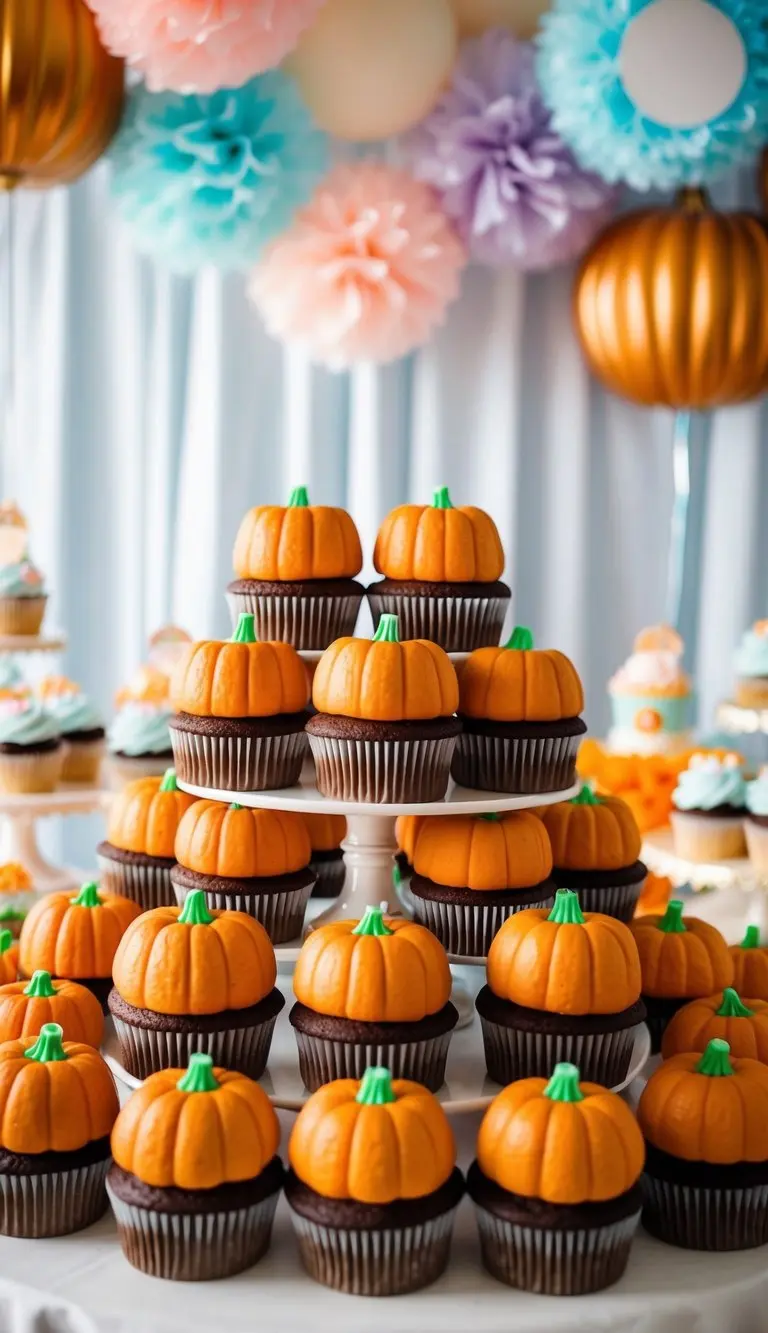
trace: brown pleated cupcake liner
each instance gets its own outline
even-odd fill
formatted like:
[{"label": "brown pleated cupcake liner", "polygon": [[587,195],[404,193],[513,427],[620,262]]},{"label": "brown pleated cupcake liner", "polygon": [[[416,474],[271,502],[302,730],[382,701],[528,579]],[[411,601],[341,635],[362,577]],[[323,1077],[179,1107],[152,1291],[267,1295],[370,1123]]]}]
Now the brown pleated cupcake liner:
[{"label": "brown pleated cupcake liner", "polygon": [[155,865],[123,862],[99,855],[97,859],[102,887],[108,892],[130,899],[138,904],[143,912],[163,906],[176,906],[176,897],[171,880],[169,867]]},{"label": "brown pleated cupcake liner", "polygon": [[47,595],[30,597],[0,597],[0,635],[24,635],[35,636],[39,634],[45,614]]},{"label": "brown pleated cupcake liner", "polygon": [[237,626],[239,615],[244,612],[253,614],[257,639],[264,641],[282,641],[290,644],[298,650],[311,651],[324,650],[337,638],[353,635],[363,594],[337,597],[329,596],[274,596],[253,592],[230,592],[226,594],[234,628]]},{"label": "brown pleated cupcake liner", "polygon": [[746,1188],[701,1188],[662,1180],[645,1172],[641,1181],[644,1198],[642,1217],[644,1227],[655,1237],[669,1244],[688,1249],[712,1251],[724,1251],[754,1248],[768,1243],[768,1184]]},{"label": "brown pleated cupcake liner", "polygon": [[[244,912],[253,917],[264,927],[273,945],[283,944],[299,938],[303,927],[306,907],[312,893],[313,883],[309,882],[304,888],[261,894],[239,892],[236,887],[237,882],[233,880],[233,889],[227,892],[205,890],[206,901],[210,909]],[[176,903],[182,907],[190,889],[185,885],[173,883]]]},{"label": "brown pleated cupcake liner", "polygon": [[464,731],[458,738],[450,773],[457,784],[473,789],[518,794],[535,794],[567,790],[576,780],[576,758],[582,735],[573,736],[509,739]]},{"label": "brown pleated cupcake liner", "polygon": [[126,1259],[137,1269],[153,1277],[183,1281],[204,1281],[229,1277],[248,1269],[260,1260],[269,1248],[280,1190],[255,1205],[225,1212],[200,1214],[166,1214],[124,1203],[107,1184],[107,1192],[117,1223],[119,1240]]},{"label": "brown pleated cupcake liner", "polygon": [[106,749],[105,740],[82,742],[64,740],[64,755],[60,781],[85,784],[96,783],[99,777],[101,765]]},{"label": "brown pleated cupcake liner", "polygon": [[510,599],[495,597],[455,597],[415,596],[393,593],[380,593],[368,590],[367,596],[376,628],[382,613],[396,614],[399,619],[399,633],[402,640],[419,638],[432,641],[448,652],[469,652],[481,647],[498,646]]},{"label": "brown pleated cupcake liner", "polygon": [[627,924],[633,918],[636,904],[646,880],[642,879],[633,884],[602,887],[578,887],[579,903],[582,911],[607,915]]},{"label": "brown pleated cupcake liner", "polygon": [[386,741],[361,741],[309,735],[309,741],[315,763],[317,787],[323,795],[336,800],[358,801],[373,804],[442,801],[448,785],[450,766],[456,743],[455,737],[432,740]]},{"label": "brown pleated cupcake liner", "polygon": [[410,1227],[365,1231],[329,1227],[310,1221],[291,1210],[292,1222],[298,1241],[301,1260],[308,1274],[316,1281],[330,1288],[352,1295],[380,1297],[403,1294],[421,1289],[436,1281],[448,1265],[456,1208],[452,1209],[428,1222]]},{"label": "brown pleated cupcake liner", "polygon": [[119,1043],[123,1067],[134,1077],[143,1080],[153,1073],[169,1068],[186,1068],[193,1053],[200,1052],[211,1055],[214,1065],[243,1073],[255,1080],[259,1079],[266,1068],[277,1015],[255,1026],[208,1032],[189,1033],[170,1029],[149,1029],[136,1027],[113,1014],[112,1018]]},{"label": "brown pleated cupcake liner", "polygon": [[613,1224],[581,1230],[561,1231],[535,1228],[509,1222],[476,1205],[476,1211],[483,1264],[494,1277],[509,1286],[535,1294],[555,1296],[578,1296],[605,1289],[619,1280],[626,1269],[633,1239],[640,1219],[640,1212]]},{"label": "brown pleated cupcake liner", "polygon": [[[483,893],[476,894],[479,900],[477,906],[421,898],[411,891],[409,901],[415,921],[429,929],[440,941],[449,954],[481,958],[486,957],[493,939],[508,918],[533,905],[525,899],[525,890],[520,890],[521,904],[483,903]],[[535,903],[535,907],[548,908],[554,904],[554,886],[552,895]]]},{"label": "brown pleated cupcake liner", "polygon": [[388,1068],[394,1078],[408,1079],[424,1085],[432,1092],[436,1092],[443,1086],[448,1052],[452,1031],[421,1041],[357,1044],[334,1041],[313,1036],[294,1028],[298,1049],[300,1075],[307,1090],[313,1092],[326,1083],[343,1078],[361,1079],[366,1069],[375,1066]]},{"label": "brown pleated cupcake liner", "polygon": [[0,792],[11,794],[32,794],[53,792],[60,781],[64,757],[64,745],[58,745],[56,749],[35,751],[28,753],[0,753]]},{"label": "brown pleated cupcake liner", "polygon": [[101,1218],[107,1209],[105,1178],[112,1159],[108,1157],[101,1161],[67,1170],[37,1175],[8,1175],[0,1173],[0,1234],[8,1237],[37,1239],[71,1234],[89,1226]]},{"label": "brown pleated cupcake liner", "polygon": [[487,1071],[490,1078],[504,1086],[516,1080],[531,1077],[549,1077],[556,1063],[570,1062],[578,1067],[582,1080],[599,1083],[611,1089],[623,1082],[630,1068],[634,1042],[634,1027],[612,1032],[584,1034],[574,1032],[546,1033],[506,1027],[480,1015]]},{"label": "brown pleated cupcake liner", "polygon": [[313,858],[310,863],[310,869],[317,879],[311,895],[314,898],[334,898],[339,896],[343,888],[346,876],[346,868],[343,858],[332,860],[317,860]]},{"label": "brown pleated cupcake liner", "polygon": [[298,782],[307,748],[307,737],[303,731],[280,736],[246,737],[225,737],[174,729],[171,733],[175,769],[179,780],[195,786],[243,792],[286,788]]}]

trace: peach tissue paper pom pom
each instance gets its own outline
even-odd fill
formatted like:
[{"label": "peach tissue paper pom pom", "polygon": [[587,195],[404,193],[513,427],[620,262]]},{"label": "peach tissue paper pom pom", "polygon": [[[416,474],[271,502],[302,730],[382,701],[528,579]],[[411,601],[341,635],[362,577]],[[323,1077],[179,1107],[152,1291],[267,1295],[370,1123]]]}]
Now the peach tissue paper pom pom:
[{"label": "peach tissue paper pom pom", "polygon": [[431,190],[403,171],[378,162],[364,161],[337,167],[317,189],[310,203],[298,212],[291,227],[268,246],[250,281],[250,294],[273,337],[303,348],[316,360],[337,371],[361,361],[384,363],[399,358],[426,342],[458,294],[460,274],[467,260],[464,248],[439,207]]},{"label": "peach tissue paper pom pom", "polygon": [[279,64],[294,49],[301,34],[316,16],[325,0],[86,0],[96,16],[103,44],[114,54],[124,57],[132,67],[141,72],[150,91],[170,90],[185,93],[206,93],[240,86],[255,75]]}]

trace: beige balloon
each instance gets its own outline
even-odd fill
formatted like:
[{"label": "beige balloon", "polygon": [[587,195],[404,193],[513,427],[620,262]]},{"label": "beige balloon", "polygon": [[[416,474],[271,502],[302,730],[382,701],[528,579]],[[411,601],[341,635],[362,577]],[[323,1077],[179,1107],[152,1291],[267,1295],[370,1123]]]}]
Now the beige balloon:
[{"label": "beige balloon", "polygon": [[505,27],[519,38],[528,39],[534,36],[538,28],[541,16],[551,8],[551,0],[452,0],[461,36],[475,36],[492,27]]},{"label": "beige balloon", "polygon": [[454,64],[458,36],[450,0],[329,0],[286,64],[296,79],[307,104],[320,128],[343,139],[373,141],[401,132],[419,121],[432,107]]}]

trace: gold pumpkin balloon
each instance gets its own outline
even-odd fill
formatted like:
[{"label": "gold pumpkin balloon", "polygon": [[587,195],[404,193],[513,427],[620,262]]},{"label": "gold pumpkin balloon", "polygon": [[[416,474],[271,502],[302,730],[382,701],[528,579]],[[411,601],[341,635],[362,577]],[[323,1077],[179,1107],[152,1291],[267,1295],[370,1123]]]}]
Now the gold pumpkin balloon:
[{"label": "gold pumpkin balloon", "polygon": [[702,191],[685,191],[673,207],[648,209],[617,220],[600,235],[582,262],[575,286],[575,319],[581,344],[592,371],[610,390],[641,405],[663,405],[680,410],[713,408],[748,400],[768,390],[768,228],[760,218],[746,213],[722,213],[711,209]]},{"label": "gold pumpkin balloon", "polygon": [[101,47],[93,14],[82,0],[0,0],[0,188],[11,189],[19,185],[46,186],[72,181],[96,161],[107,148],[119,124],[124,92],[124,64]]}]

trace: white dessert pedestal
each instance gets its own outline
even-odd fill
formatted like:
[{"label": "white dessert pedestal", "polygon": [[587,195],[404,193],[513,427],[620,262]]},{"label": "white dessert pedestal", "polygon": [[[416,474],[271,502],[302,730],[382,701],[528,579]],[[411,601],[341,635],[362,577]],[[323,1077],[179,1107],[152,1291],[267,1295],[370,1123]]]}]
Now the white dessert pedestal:
[{"label": "white dessert pedestal", "polygon": [[64,651],[67,645],[67,637],[62,634],[42,634],[37,636],[29,635],[0,635],[0,653],[22,654],[41,653],[58,653]]},{"label": "white dessert pedestal", "polygon": [[37,834],[37,821],[42,818],[59,815],[90,814],[104,809],[112,795],[97,787],[63,784],[53,793],[25,794],[0,794],[0,860],[20,862],[31,875],[34,889],[41,892],[63,891],[79,887],[79,877],[75,871],[53,865],[44,856],[39,846]]}]

